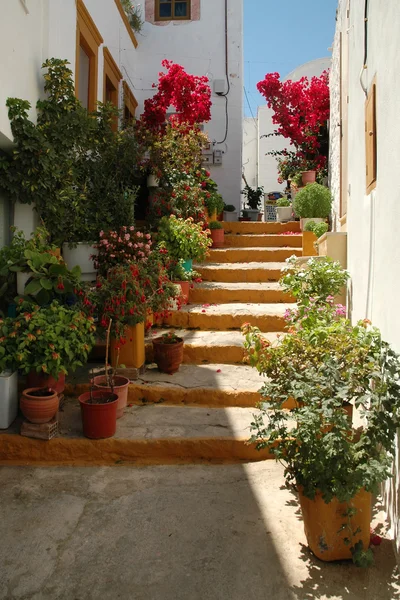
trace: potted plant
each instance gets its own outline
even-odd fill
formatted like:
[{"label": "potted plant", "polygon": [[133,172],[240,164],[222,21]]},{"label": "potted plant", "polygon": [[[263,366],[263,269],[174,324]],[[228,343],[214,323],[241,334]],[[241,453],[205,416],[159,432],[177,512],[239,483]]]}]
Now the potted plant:
[{"label": "potted plant", "polygon": [[128,391],[130,380],[125,377],[116,375],[116,370],[118,366],[119,356],[119,352],[117,355],[116,367],[109,369],[108,360],[108,356],[110,332],[112,320],[110,320],[107,332],[105,363],[105,375],[100,375],[93,377],[92,383],[96,389],[109,394],[115,394],[118,399],[116,414],[116,419],[121,418],[127,405],[128,395]]},{"label": "potted plant", "polygon": [[184,268],[191,272],[193,260],[202,261],[206,258],[208,250],[212,243],[211,239],[208,236],[210,230],[204,230],[201,223],[195,223],[192,218],[185,219],[177,218],[174,214],[169,217],[163,217],[159,224],[158,235],[158,239],[162,247],[166,249],[171,259],[178,261],[183,258],[184,264]]},{"label": "potted plant", "polygon": [[30,303],[22,301],[18,307],[18,313],[16,318],[5,318],[1,325],[0,354],[2,348],[11,353],[10,368],[19,369],[22,374],[27,376],[27,388],[53,388],[58,394],[63,391],[65,384],[65,375],[85,363],[95,340],[94,335],[95,328],[93,317],[85,315],[78,307],[65,307],[55,300],[47,307],[32,306]]},{"label": "potted plant", "polygon": [[332,197],[329,189],[317,183],[313,183],[308,185],[299,191],[294,200],[293,205],[297,216],[301,218],[301,228],[303,231],[308,219],[312,219],[316,222],[322,222],[331,214],[332,201]]},{"label": "potted plant", "polygon": [[16,348],[16,339],[8,336],[9,331],[7,326],[1,318],[0,320],[0,429],[7,429],[16,418],[18,411],[18,373],[15,367],[13,358]]},{"label": "potted plant", "polygon": [[280,222],[284,222],[292,220],[292,209],[291,204],[288,198],[283,197],[276,200],[276,219]]},{"label": "potted plant", "polygon": [[179,262],[170,261],[168,267],[168,274],[173,284],[179,287],[179,292],[181,296],[181,301],[183,305],[187,304],[189,297],[191,282],[198,274],[194,271],[188,271],[184,269],[183,264],[183,260],[177,261]]},{"label": "potted plant", "polygon": [[[249,362],[268,378],[261,391],[265,403],[261,405],[261,413],[252,423],[253,439],[259,449],[268,446],[271,453],[286,466],[285,475],[288,483],[295,485],[299,494],[308,544],[316,556],[323,560],[350,558],[360,566],[367,566],[373,557],[368,549],[370,533],[371,495],[390,474],[396,431],[399,425],[400,385],[398,378],[400,359],[366,319],[353,326],[344,316],[344,307],[334,304],[333,297],[349,276],[338,263],[310,259],[305,270],[293,269],[295,259],[291,259],[288,272],[282,280],[285,290],[290,290],[297,300],[297,307],[287,311],[288,333],[273,346],[261,336],[258,330],[247,325],[243,329]],[[362,427],[354,428],[344,401],[349,402],[360,412]],[[289,400],[292,407],[290,412],[284,409]]]},{"label": "potted plant", "polygon": [[171,331],[153,340],[153,347],[154,359],[160,371],[170,374],[177,372],[183,360],[183,339],[175,335],[175,333]]},{"label": "potted plant", "polygon": [[217,216],[224,210],[224,202],[221,195],[217,192],[215,187],[215,189],[206,192],[205,202],[205,206],[207,210],[207,221],[209,222],[217,220]]},{"label": "potted plant", "polygon": [[263,187],[258,186],[255,190],[246,184],[244,188],[241,192],[245,197],[245,201],[249,208],[245,209],[251,221],[257,221],[261,206],[261,201],[264,195]]},{"label": "potted plant", "polygon": [[225,204],[224,207],[223,216],[223,220],[227,222],[233,222],[237,221],[238,217],[238,211],[237,211],[235,206],[233,205],[229,205]]},{"label": "potted plant", "polygon": [[211,221],[209,224],[210,233],[212,241],[212,248],[220,248],[224,246],[224,229],[222,225],[219,221]]}]

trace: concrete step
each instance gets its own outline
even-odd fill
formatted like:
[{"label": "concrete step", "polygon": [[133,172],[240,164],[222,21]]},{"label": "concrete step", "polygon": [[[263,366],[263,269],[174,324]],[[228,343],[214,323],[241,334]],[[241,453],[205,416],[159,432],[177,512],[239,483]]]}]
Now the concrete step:
[{"label": "concrete step", "polygon": [[[241,364],[244,358],[243,336],[240,331],[207,331],[175,329],[175,334],[184,339],[184,354],[183,363],[195,364],[218,363],[226,365]],[[146,339],[146,362],[149,363],[153,362],[153,354],[152,339],[170,330],[168,329],[153,329],[150,334]],[[278,332],[270,332],[262,335],[272,343],[277,339]]]},{"label": "concrete step", "polygon": [[261,282],[278,281],[282,275],[282,271],[286,265],[284,262],[263,263],[251,262],[244,262],[240,263],[204,263],[195,265],[195,269],[199,272],[204,282],[224,282],[228,283],[246,282],[250,282],[254,283]]},{"label": "concrete step", "polygon": [[224,239],[224,247],[239,247],[243,248],[252,247],[281,247],[302,248],[302,234],[290,235],[262,234],[225,234]]},{"label": "concrete step", "polygon": [[151,464],[180,464],[209,461],[217,463],[234,463],[242,461],[258,461],[273,457],[268,450],[260,451],[256,450],[255,446],[246,444],[250,434],[249,427],[257,410],[253,408],[210,408],[151,405],[145,406],[130,406],[126,408],[123,417],[117,421],[117,431],[114,437],[100,440],[90,440],[83,437],[80,406],[76,398],[67,398],[59,418],[60,432],[59,436],[47,442],[20,436],[16,431],[0,435],[0,464],[31,464],[87,466],[94,465]]},{"label": "concrete step", "polygon": [[260,248],[254,247],[242,248],[229,248],[211,249],[206,262],[219,263],[229,263],[252,262],[282,262],[293,255],[302,256],[302,248],[278,248],[274,247],[270,248]]},{"label": "concrete step", "polygon": [[233,303],[227,304],[211,305],[205,308],[202,304],[184,306],[180,311],[176,311],[172,313],[165,319],[164,324],[170,327],[175,327],[187,329],[214,330],[226,331],[232,329],[240,329],[243,323],[248,323],[259,328],[263,332],[283,331],[286,324],[283,317],[286,310],[293,307],[293,304],[270,304]]},{"label": "concrete step", "polygon": [[277,234],[287,232],[300,232],[300,221],[294,221],[286,223],[270,222],[222,222],[222,224],[226,233],[241,234]]},{"label": "concrete step", "polygon": [[205,282],[199,284],[195,284],[194,289],[190,290],[190,303],[210,303],[249,302],[256,303],[271,303],[290,302],[291,298],[289,294],[285,294],[278,282],[256,283],[249,283],[245,282],[237,283]]}]

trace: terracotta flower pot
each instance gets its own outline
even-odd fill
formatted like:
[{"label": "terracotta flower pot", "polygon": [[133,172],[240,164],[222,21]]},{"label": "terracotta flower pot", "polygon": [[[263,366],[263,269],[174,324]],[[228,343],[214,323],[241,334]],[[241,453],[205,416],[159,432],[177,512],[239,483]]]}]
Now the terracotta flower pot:
[{"label": "terracotta flower pot", "polygon": [[[91,392],[87,392],[79,396],[78,400],[80,401],[83,432],[85,436],[91,439],[100,439],[112,437],[116,431],[116,425],[118,401],[118,395],[94,389],[92,396],[98,403],[90,403],[91,396]],[[105,401],[111,398],[110,402]]]},{"label": "terracotta flower pot", "polygon": [[153,349],[154,359],[160,371],[170,374],[177,372],[183,360],[183,346],[184,342],[181,338],[177,338],[181,341],[171,344],[163,343],[162,338],[156,338],[153,342]]},{"label": "terracotta flower pot", "polygon": [[124,410],[127,405],[129,385],[130,382],[128,378],[121,376],[114,376],[113,381],[114,385],[112,390],[107,384],[107,380],[105,376],[101,375],[93,378],[93,383],[95,387],[99,390],[103,392],[113,393],[118,396],[117,415],[117,419],[123,416]]},{"label": "terracotta flower pot", "polygon": [[171,282],[173,283],[181,288],[181,297],[182,305],[186,305],[188,302],[190,290],[190,282],[188,281],[175,281]]},{"label": "terracotta flower pot", "polygon": [[314,183],[316,180],[316,171],[308,170],[310,171],[306,171],[302,172],[302,181],[303,185],[309,184],[310,183]]},{"label": "terracotta flower pot", "polygon": [[369,546],[370,538],[371,504],[371,494],[362,489],[348,504],[357,509],[355,515],[350,518],[351,527],[354,532],[360,527],[360,532],[352,538],[346,530],[340,531],[342,525],[347,524],[348,517],[342,516],[348,508],[347,503],[341,503],[335,498],[327,504],[323,501],[321,493],[317,492],[314,500],[305,497],[299,487],[299,497],[304,524],[304,528],[308,546],[317,558],[324,561],[332,561],[352,558],[350,546],[344,543],[344,538],[349,537],[352,541],[352,546],[361,539],[366,550]]},{"label": "terracotta flower pot", "polygon": [[213,229],[211,231],[212,247],[215,248],[219,248],[224,246],[224,229]]},{"label": "terracotta flower pot", "polygon": [[117,363],[118,347],[120,347],[118,364],[123,365],[127,368],[141,368],[145,361],[145,339],[144,322],[131,326],[125,327],[125,343],[121,345],[119,340],[111,339],[110,345],[111,355],[111,365],[115,368]]},{"label": "terracotta flower pot", "polygon": [[31,423],[40,424],[49,422],[57,413],[59,406],[59,398],[57,393],[53,389],[47,388],[28,388],[23,391],[20,400],[20,407],[23,414]]},{"label": "terracotta flower pot", "polygon": [[54,390],[57,394],[63,394],[65,387],[65,374],[61,373],[60,374],[57,380],[51,376],[47,375],[44,373],[38,373],[35,371],[30,371],[27,376],[27,386],[30,388],[50,388]]}]

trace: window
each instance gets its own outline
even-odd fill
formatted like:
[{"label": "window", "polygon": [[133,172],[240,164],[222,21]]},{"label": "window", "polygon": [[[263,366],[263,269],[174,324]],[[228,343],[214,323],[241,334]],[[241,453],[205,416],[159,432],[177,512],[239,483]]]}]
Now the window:
[{"label": "window", "polygon": [[[122,75],[109,50],[106,47],[103,49],[104,63],[103,97],[103,102],[110,102],[117,108],[119,108],[119,84],[122,78]],[[114,121],[113,128],[115,131],[118,127],[118,117],[116,117]]]},{"label": "window", "polygon": [[190,20],[190,4],[191,4],[190,0],[156,0],[156,20],[172,20],[183,19]]},{"label": "window", "polygon": [[84,107],[91,111],[96,110],[97,96],[98,66],[98,49],[103,40],[98,30],[84,4],[82,0],[77,0],[77,28],[76,51],[75,80],[75,93],[77,97],[82,103]]},{"label": "window", "polygon": [[135,113],[138,103],[131,91],[126,81],[123,82],[124,98],[124,120],[126,124],[130,124],[135,118]]},{"label": "window", "polygon": [[365,110],[365,125],[366,147],[366,185],[367,193],[369,193],[376,187],[377,173],[377,139],[376,116],[376,80],[374,79],[372,83],[371,89],[366,101]]}]

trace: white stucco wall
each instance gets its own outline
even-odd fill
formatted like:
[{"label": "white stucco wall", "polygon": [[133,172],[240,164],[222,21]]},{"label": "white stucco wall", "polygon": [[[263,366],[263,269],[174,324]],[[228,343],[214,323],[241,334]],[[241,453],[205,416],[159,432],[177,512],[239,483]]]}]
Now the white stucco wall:
[{"label": "white stucco wall", "polygon": [[[36,117],[35,103],[43,94],[43,81],[41,65],[48,57],[60,58],[69,60],[71,70],[75,73],[76,33],[76,0],[26,0],[27,13],[21,0],[0,0],[0,55],[4,58],[0,62],[0,149],[9,150],[12,144],[12,136],[5,102],[8,97],[17,97],[31,101],[30,118],[34,121]],[[98,58],[98,100],[103,101],[103,47],[107,46],[133,93],[137,53],[121,17],[114,0],[85,0],[84,3],[104,40],[104,44],[100,46]],[[37,217],[29,205],[15,205],[14,210],[14,224],[29,235],[37,225]],[[4,199],[0,203],[0,219],[5,220]],[[122,84],[120,90],[120,105],[122,105]]]},{"label": "white stucco wall", "polygon": [[243,166],[243,172],[250,187],[257,187],[258,183],[257,174],[258,170],[257,166],[258,164],[257,160],[258,148],[258,121],[249,116],[243,119],[243,150],[242,154]]},{"label": "white stucco wall", "polygon": [[[214,79],[225,79],[225,0],[201,0],[199,18],[192,21],[173,21],[161,26],[147,21],[138,39],[138,67],[134,82],[135,86],[134,92],[139,102],[138,114],[142,113],[144,100],[154,94],[152,83],[157,81],[161,66],[161,61],[165,58],[182,65],[187,72],[196,75],[206,75],[209,79],[212,88]],[[228,99],[229,126],[226,142],[215,144],[215,148],[223,151],[223,165],[210,167],[211,175],[216,181],[226,203],[239,207],[240,198],[242,163],[242,105],[243,81],[242,34],[242,0],[228,0],[228,69],[230,84]],[[212,120],[204,127],[211,141],[221,142],[225,135],[225,99],[212,93]]]},{"label": "white stucco wall", "polygon": [[[368,90],[375,75],[377,86],[377,185],[372,194],[366,195],[365,170],[365,130],[364,119],[365,95],[360,83],[360,73],[363,65],[364,43],[364,0],[352,0],[350,10],[349,35],[349,112],[348,116],[349,138],[348,169],[349,193],[347,215],[348,247],[348,266],[352,279],[351,315],[353,320],[368,318],[381,329],[383,338],[392,344],[396,351],[400,352],[400,320],[398,316],[398,309],[400,290],[400,246],[398,242],[398,224],[400,220],[400,195],[395,178],[400,168],[400,128],[398,116],[400,112],[400,81],[396,74],[400,58],[400,45],[395,42],[400,26],[400,7],[397,0],[386,0],[384,11],[380,2],[370,2],[368,20],[368,48],[367,67],[364,71],[362,79]],[[387,485],[387,503],[398,552],[400,548],[400,524],[398,507],[400,503],[398,470],[396,466],[394,479]],[[337,30],[346,33],[345,4],[341,1]],[[333,188],[338,189],[337,173]],[[338,70],[338,60],[333,67]],[[339,38],[337,33],[335,40],[336,45]],[[338,84],[337,73],[334,80]]]}]

